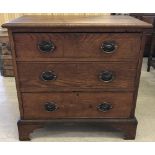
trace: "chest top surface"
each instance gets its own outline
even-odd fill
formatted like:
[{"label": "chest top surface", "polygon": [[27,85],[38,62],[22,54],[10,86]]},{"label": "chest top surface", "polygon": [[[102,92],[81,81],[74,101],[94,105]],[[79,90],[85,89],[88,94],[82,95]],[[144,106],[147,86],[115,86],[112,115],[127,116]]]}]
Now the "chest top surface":
[{"label": "chest top surface", "polygon": [[147,23],[132,17],[128,16],[120,16],[100,15],[86,15],[88,16],[80,15],[36,15],[27,15],[15,19],[9,22],[2,25],[2,27],[6,28],[23,27],[21,28],[30,27],[101,27],[105,28],[107,27],[116,28],[120,27],[121,28],[127,28],[125,27],[134,28],[151,28],[152,26],[151,24]]}]

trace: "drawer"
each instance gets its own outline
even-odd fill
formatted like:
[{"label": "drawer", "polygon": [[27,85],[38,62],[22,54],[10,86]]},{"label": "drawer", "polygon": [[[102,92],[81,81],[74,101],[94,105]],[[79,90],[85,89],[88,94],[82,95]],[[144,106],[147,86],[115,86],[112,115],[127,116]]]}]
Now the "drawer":
[{"label": "drawer", "polygon": [[19,76],[18,74],[20,85],[21,91],[28,91],[26,92],[35,91],[51,91],[70,90],[75,91],[73,90],[89,89],[93,90],[94,89],[99,89],[112,90],[116,89],[125,90],[133,90],[134,86],[134,81],[136,73],[135,67],[134,63],[98,63],[93,62],[91,63],[67,63],[69,62],[63,63],[49,63],[43,62],[45,63],[18,63],[17,67]]},{"label": "drawer", "polygon": [[87,58],[92,59],[96,58],[110,61],[127,60],[127,61],[136,60],[138,57],[139,52],[140,48],[141,35],[137,33],[15,33],[14,36],[15,46],[16,52],[16,56],[18,60],[33,60],[31,61],[37,60],[39,61],[44,60],[44,61],[48,60],[52,58]]},{"label": "drawer", "polygon": [[131,110],[132,106],[133,94],[131,93],[123,93],[115,92],[117,93],[109,92],[101,92],[95,93],[97,92],[89,93],[85,92],[81,93],[76,92],[72,93],[66,93],[68,92],[64,93],[23,93],[22,95],[24,114],[24,119],[42,119],[63,118],[116,118],[128,118],[130,115]]},{"label": "drawer", "polygon": [[34,60],[38,58],[48,58],[52,57],[53,58],[58,57],[56,58],[63,57],[64,46],[63,48],[63,46],[64,36],[59,34],[37,33],[16,33],[13,35],[15,46],[16,54],[15,54],[17,58],[24,59],[30,59]]}]

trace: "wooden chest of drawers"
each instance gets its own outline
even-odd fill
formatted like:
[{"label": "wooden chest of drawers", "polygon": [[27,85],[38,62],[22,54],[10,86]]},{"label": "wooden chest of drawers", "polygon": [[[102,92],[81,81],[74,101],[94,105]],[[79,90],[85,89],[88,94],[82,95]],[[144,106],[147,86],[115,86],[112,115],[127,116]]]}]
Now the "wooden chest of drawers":
[{"label": "wooden chest of drawers", "polygon": [[150,31],[151,25],[142,21],[126,16],[68,16],[24,16],[3,25],[3,27],[8,28],[13,54],[15,72],[20,111],[21,118],[18,123],[19,135],[19,140],[29,140],[29,134],[34,130],[45,126],[46,124],[58,122],[81,122],[102,125],[113,128],[117,130],[123,131],[125,139],[134,139],[136,133],[137,121],[134,115],[138,90],[143,51],[145,40],[145,34]]}]

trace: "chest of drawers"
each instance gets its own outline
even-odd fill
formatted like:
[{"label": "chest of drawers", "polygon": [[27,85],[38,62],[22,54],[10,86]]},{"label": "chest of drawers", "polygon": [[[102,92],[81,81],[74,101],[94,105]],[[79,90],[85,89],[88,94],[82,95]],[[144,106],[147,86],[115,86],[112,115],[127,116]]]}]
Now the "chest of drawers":
[{"label": "chest of drawers", "polygon": [[143,51],[145,40],[145,34],[150,31],[151,25],[142,21],[126,16],[70,16],[24,16],[3,25],[3,27],[8,28],[11,45],[13,53],[14,67],[21,119],[18,121],[19,137],[20,140],[30,140],[29,134],[36,129],[43,127],[48,124],[57,123],[67,123],[69,122],[100,125],[122,131],[125,139],[134,139],[136,133],[137,121],[134,115],[135,111],[138,89],[142,60]]}]

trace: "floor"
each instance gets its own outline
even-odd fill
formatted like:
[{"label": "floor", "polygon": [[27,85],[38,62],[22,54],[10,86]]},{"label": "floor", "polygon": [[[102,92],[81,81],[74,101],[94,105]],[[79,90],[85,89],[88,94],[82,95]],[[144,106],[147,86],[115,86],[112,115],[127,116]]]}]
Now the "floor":
[{"label": "floor", "polygon": [[[155,141],[155,70],[151,69],[151,72],[146,72],[146,66],[148,60],[144,59],[142,69],[141,79],[136,111],[136,116],[139,122],[137,130],[137,135],[135,141]],[[124,141],[122,138],[122,134],[118,132],[106,131],[102,131],[98,129],[91,128],[89,127],[85,127],[81,128],[81,127],[70,124],[71,125],[66,127],[64,126],[58,128],[56,127],[49,127],[42,129],[37,130],[31,134],[32,141],[49,141],[53,142],[60,141],[94,141],[98,142],[99,141]],[[18,141],[18,133],[16,123],[19,118],[18,102],[17,99],[14,78],[8,78],[0,77],[0,141]]]}]

